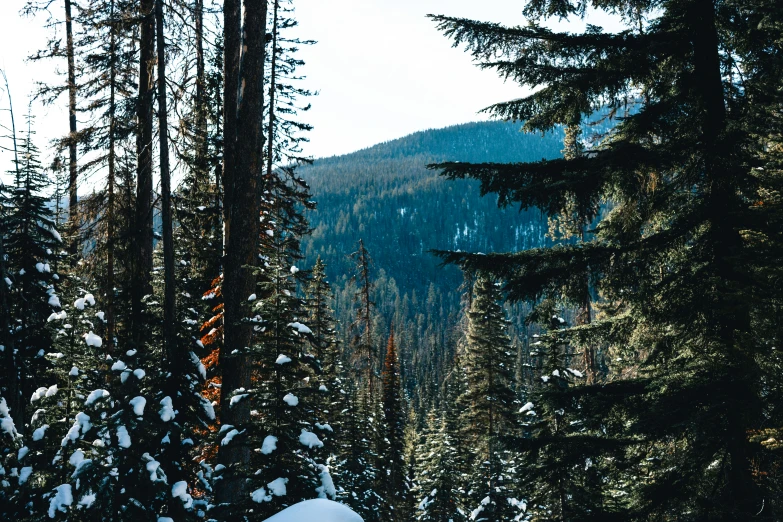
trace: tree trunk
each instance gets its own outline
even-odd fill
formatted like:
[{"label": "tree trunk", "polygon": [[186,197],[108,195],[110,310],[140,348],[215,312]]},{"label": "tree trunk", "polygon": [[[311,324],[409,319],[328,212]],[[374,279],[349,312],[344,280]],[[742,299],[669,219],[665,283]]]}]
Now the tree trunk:
[{"label": "tree trunk", "polygon": [[237,117],[239,81],[239,69],[241,38],[241,21],[240,10],[241,0],[224,0],[224,110],[223,133],[223,181],[224,199],[223,203],[224,215],[224,254],[226,252],[230,234],[231,217],[234,189],[234,177],[236,166]]},{"label": "tree trunk", "polygon": [[141,24],[140,31],[140,52],[138,98],[137,103],[137,183],[134,248],[132,291],[131,332],[135,343],[139,344],[143,336],[144,326],[142,315],[142,297],[151,292],[151,275],[153,264],[152,252],[153,246],[153,184],[152,180],[153,90],[153,75],[155,42],[154,23],[154,0],[141,0],[140,5]]},{"label": "tree trunk", "polygon": [[107,195],[107,210],[106,214],[107,226],[107,268],[106,291],[106,324],[107,352],[113,356],[115,331],[114,296],[115,277],[114,268],[115,227],[115,199],[114,188],[116,165],[116,145],[115,140],[116,118],[116,27],[113,22],[115,2],[112,0],[110,7],[110,16],[112,23],[110,41],[110,58],[111,62],[110,75],[109,110],[109,137]]},{"label": "tree trunk", "polygon": [[272,23],[271,61],[270,72],[268,109],[267,148],[267,161],[266,174],[268,179],[271,179],[272,171],[274,160],[274,140],[275,110],[276,78],[277,57],[278,17],[279,0],[274,0]]},{"label": "tree trunk", "polygon": [[208,154],[207,143],[207,128],[206,111],[205,88],[205,67],[203,41],[203,0],[196,0],[194,12],[195,22],[196,64],[196,92],[195,96],[196,100],[195,122],[196,144],[196,164],[200,174],[204,175],[208,174],[207,169],[207,158]]},{"label": "tree trunk", "polygon": [[[263,75],[265,28],[267,9],[267,0],[246,0],[244,10],[243,47],[235,128],[243,131],[237,136],[232,158],[227,145],[225,165],[233,165],[236,171],[226,170],[232,185],[231,190],[226,186],[227,237],[223,292],[224,298],[224,345],[219,356],[222,373],[221,402],[221,423],[233,425],[239,429],[250,420],[249,402],[243,400],[232,408],[228,406],[230,398],[237,389],[251,387],[249,356],[246,352],[252,341],[252,326],[243,320],[248,296],[255,291],[255,276],[253,268],[257,263],[258,249],[263,139],[262,125],[263,113]],[[219,462],[227,467],[225,478],[218,483],[216,493],[218,504],[230,504],[244,502],[247,497],[246,467],[250,458],[250,447],[244,437],[219,448]],[[226,11],[226,70],[230,72],[229,61],[234,54],[233,42],[239,43],[237,38],[228,39],[229,27],[234,27],[234,4],[227,2]],[[226,103],[226,129],[233,116],[230,103]],[[226,77],[226,89],[230,92],[230,80]],[[232,234],[234,228],[240,233]]]},{"label": "tree trunk", "polygon": [[[157,85],[159,138],[162,220],[162,231],[164,266],[164,304],[163,337],[168,369],[170,375],[165,388],[176,406],[183,398],[179,392],[184,381],[183,365],[187,359],[185,353],[180,353],[177,341],[176,322],[176,295],[174,265],[173,225],[172,220],[167,111],[166,65],[164,25],[163,0],[155,0],[155,13],[157,44]],[[183,480],[184,476],[181,466],[182,456],[180,431],[174,428],[170,433],[171,441],[164,455],[173,464],[168,467],[169,481],[175,483]],[[176,519],[183,519],[187,514],[179,498],[171,498],[169,504],[169,513]],[[184,404],[180,409],[184,410]]]},{"label": "tree trunk", "polygon": [[[582,298],[578,306],[576,321],[576,325],[586,325],[591,323],[591,300],[588,273],[586,269],[582,274],[581,288]],[[596,377],[595,352],[595,347],[588,345],[583,348],[582,358],[585,371],[586,383],[589,385],[595,383]],[[585,244],[585,232],[586,224],[581,224],[581,242]]]},{"label": "tree trunk", "polygon": [[182,363],[182,355],[177,353],[176,330],[176,302],[174,264],[172,212],[171,207],[171,188],[169,160],[165,63],[165,45],[163,11],[163,0],[156,0],[155,7],[157,46],[157,66],[158,78],[157,82],[158,114],[160,141],[160,166],[163,246],[164,268],[164,345],[173,382],[179,380],[175,377],[181,373]]},{"label": "tree trunk", "polygon": [[74,45],[72,25],[71,0],[65,0],[66,49],[67,61],[68,94],[69,102],[69,137],[68,141],[69,147],[69,218],[71,241],[69,248],[71,254],[75,254],[78,248],[78,216],[77,207],[78,203],[77,188],[77,161],[76,90]]},{"label": "tree trunk", "polygon": [[743,306],[743,294],[736,289],[746,285],[735,260],[740,259],[743,241],[733,217],[736,210],[744,204],[739,200],[737,182],[732,170],[731,157],[721,145],[721,134],[726,130],[726,114],[714,0],[698,0],[691,5],[693,21],[693,82],[703,119],[701,132],[702,136],[705,180],[714,264],[713,277],[717,283],[710,308],[710,326],[705,334],[708,338],[717,335],[721,353],[717,355],[732,375],[732,399],[726,403],[724,416],[727,423],[726,448],[730,457],[730,463],[726,469],[726,487],[724,497],[733,520],[769,519],[772,511],[763,512],[766,499],[761,497],[753,472],[754,450],[748,440],[748,433],[759,427],[763,416],[758,387],[761,380],[760,371],[751,351],[744,347],[744,336],[751,336],[751,321],[749,307]]}]

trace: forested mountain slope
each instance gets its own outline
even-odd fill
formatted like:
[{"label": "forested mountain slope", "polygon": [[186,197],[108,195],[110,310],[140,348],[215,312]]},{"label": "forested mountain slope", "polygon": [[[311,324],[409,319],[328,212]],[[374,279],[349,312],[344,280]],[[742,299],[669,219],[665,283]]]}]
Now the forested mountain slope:
[{"label": "forested mountain slope", "polygon": [[[462,277],[455,267],[439,267],[439,261],[428,251],[432,249],[457,249],[481,252],[521,250],[546,244],[547,220],[537,211],[520,211],[516,208],[498,209],[496,196],[481,197],[477,184],[470,181],[450,181],[427,169],[427,164],[448,160],[471,162],[501,162],[530,161],[559,157],[563,133],[527,134],[520,132],[520,124],[501,122],[476,122],[440,129],[423,131],[346,155],[316,160],[313,165],[301,168],[300,172],[309,183],[318,208],[309,214],[314,233],[303,240],[303,252],[309,267],[319,255],[327,264],[327,271],[337,295],[336,309],[345,340],[349,339],[352,319],[354,287],[350,279],[356,268],[349,256],[361,237],[373,259],[377,283],[375,299],[378,312],[377,339],[383,339],[392,320],[401,339],[407,389],[413,390],[418,383],[423,394],[429,394],[425,387],[437,381],[443,364],[452,355],[454,340],[450,334],[458,319]],[[435,379],[426,378],[434,371]]]}]

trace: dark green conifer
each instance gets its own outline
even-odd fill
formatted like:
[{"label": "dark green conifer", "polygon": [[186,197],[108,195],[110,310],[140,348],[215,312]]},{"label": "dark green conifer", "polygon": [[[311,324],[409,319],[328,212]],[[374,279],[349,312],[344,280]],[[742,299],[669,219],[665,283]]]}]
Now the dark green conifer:
[{"label": "dark green conifer", "polygon": [[469,509],[474,520],[501,520],[512,515],[512,507],[507,498],[514,498],[513,483],[508,469],[509,453],[504,439],[517,433],[517,424],[515,415],[518,402],[512,388],[514,376],[514,357],[506,329],[508,323],[501,305],[499,285],[488,278],[480,277],[474,282],[471,306],[468,312],[467,341],[463,362],[466,382],[466,387],[458,400],[463,409],[461,417],[461,427],[470,438],[474,458],[468,484],[473,493],[468,495]]},{"label": "dark green conifer", "polygon": [[[583,224],[599,219],[588,242],[490,256],[450,252],[445,259],[503,280],[511,300],[563,299],[576,304],[584,292],[584,272],[602,294],[602,318],[557,333],[570,347],[608,345],[614,358],[630,365],[621,378],[600,387],[578,386],[571,392],[581,418],[597,440],[589,444],[607,462],[624,445],[612,476],[602,479],[602,495],[588,496],[592,506],[581,506],[584,517],[597,516],[607,494],[614,499],[602,520],[643,520],[687,517],[693,520],[777,520],[781,509],[769,482],[759,481],[755,463],[775,464],[748,435],[779,419],[765,411],[765,382],[779,378],[769,372],[775,334],[763,326],[778,299],[767,278],[778,270],[779,230],[775,226],[778,161],[767,154],[769,128],[780,124],[770,111],[779,103],[769,86],[780,83],[783,66],[768,53],[780,36],[781,26],[771,22],[773,3],[765,0],[737,3],[706,0],[659,2],[542,0],[529,3],[525,11],[533,23],[522,28],[437,16],[438,26],[476,58],[505,77],[534,88],[532,94],[487,109],[498,117],[525,121],[526,130],[543,131],[581,121],[594,114],[623,115],[611,131],[583,156],[531,163],[440,164],[446,177],[480,179],[482,193],[498,193],[500,206],[538,207],[549,215],[561,213],[569,200]],[[538,23],[548,18],[583,14],[588,6],[619,14],[626,28],[614,34],[591,25],[581,34],[551,31]]]}]

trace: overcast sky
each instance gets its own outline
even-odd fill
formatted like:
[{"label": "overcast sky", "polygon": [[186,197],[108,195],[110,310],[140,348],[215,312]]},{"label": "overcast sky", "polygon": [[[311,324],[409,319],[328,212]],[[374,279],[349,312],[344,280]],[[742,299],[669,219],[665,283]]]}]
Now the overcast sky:
[{"label": "overcast sky", "polygon": [[[504,83],[491,71],[480,71],[460,48],[456,50],[425,15],[429,13],[462,16],[513,25],[526,23],[521,13],[524,2],[515,0],[295,0],[300,37],[317,40],[318,44],[303,49],[300,55],[307,63],[301,72],[307,76],[307,87],[321,93],[312,100],[312,109],[303,119],[314,126],[306,152],[317,157],[346,153],[420,130],[483,119],[477,112],[492,103],[517,97],[527,92],[517,85]],[[34,88],[33,79],[48,75],[56,68],[64,69],[65,63],[30,64],[24,61],[27,56],[44,45],[47,35],[43,18],[25,19],[17,15],[26,0],[0,0],[0,67],[8,72],[18,125],[26,108],[28,95]],[[59,106],[44,108],[35,102],[34,112],[38,117],[39,146],[45,146],[45,140],[67,131],[66,98],[62,97]],[[5,169],[7,154],[0,153],[0,163]],[[0,107],[7,107],[3,92]],[[54,9],[61,9],[59,0],[55,0]]]}]

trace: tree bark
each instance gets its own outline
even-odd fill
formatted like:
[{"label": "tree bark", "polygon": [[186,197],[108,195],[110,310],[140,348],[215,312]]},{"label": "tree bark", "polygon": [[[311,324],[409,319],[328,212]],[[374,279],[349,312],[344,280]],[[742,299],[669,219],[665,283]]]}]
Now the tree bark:
[{"label": "tree bark", "polygon": [[[159,140],[162,218],[163,253],[164,261],[164,345],[172,377],[181,373],[182,361],[176,349],[176,303],[173,240],[173,231],[171,201],[171,183],[170,178],[166,92],[164,19],[163,18],[163,0],[155,0],[155,7],[157,46],[157,84]],[[178,381],[175,377],[171,381]]]},{"label": "tree bark", "polygon": [[[581,284],[582,299],[578,306],[576,321],[576,325],[586,325],[591,323],[591,299],[589,283],[589,275],[586,269],[581,275],[582,279]],[[591,345],[587,345],[583,349],[582,357],[585,371],[586,383],[589,385],[595,383],[596,378],[595,347]],[[581,242],[585,244],[585,232],[586,224],[581,224]]]},{"label": "tree bark", "polygon": [[137,103],[137,172],[134,255],[134,266],[132,288],[131,332],[136,345],[141,341],[144,330],[144,322],[142,317],[142,297],[151,292],[151,275],[153,264],[153,184],[152,180],[153,90],[153,75],[155,42],[154,23],[154,0],[141,0],[140,5],[141,22],[140,27],[140,52],[138,98]]},{"label": "tree bark", "polygon": [[115,277],[114,268],[115,228],[115,197],[114,190],[116,159],[116,144],[115,140],[116,120],[116,74],[117,70],[116,43],[116,27],[114,23],[114,15],[115,1],[111,0],[110,17],[112,21],[110,41],[110,64],[109,121],[108,179],[107,184],[107,210],[106,214],[107,226],[107,271],[106,290],[107,352],[113,356],[115,332],[114,296]]},{"label": "tree bark", "polygon": [[[164,259],[164,304],[163,337],[169,375],[166,386],[167,393],[174,402],[175,406],[182,401],[181,385],[185,383],[183,365],[186,360],[186,353],[182,353],[177,342],[176,319],[176,289],[174,267],[174,253],[169,154],[167,109],[166,66],[164,24],[163,0],[155,0],[155,12],[157,47],[157,85],[160,165],[163,255]],[[170,432],[171,441],[163,455],[173,464],[168,467],[169,481],[175,483],[183,480],[184,474],[181,466],[182,452],[180,430],[173,428]],[[171,498],[168,513],[176,519],[184,519],[187,514],[179,498]],[[184,411],[185,406],[181,405],[179,409]]]},{"label": "tree bark", "polygon": [[231,224],[231,211],[234,189],[234,176],[236,155],[237,121],[241,35],[241,19],[240,12],[241,0],[224,0],[224,96],[223,149],[224,231],[223,246],[225,254],[229,240]]},{"label": "tree bark", "polygon": [[267,163],[266,172],[267,178],[271,178],[274,160],[274,146],[275,104],[276,82],[278,23],[278,16],[279,0],[274,0],[272,23],[271,59],[269,88],[267,140]]},{"label": "tree bark", "polygon": [[66,49],[67,63],[68,92],[69,104],[68,110],[69,114],[69,137],[68,141],[69,149],[69,221],[71,238],[69,248],[72,254],[75,254],[78,248],[78,216],[77,207],[78,203],[77,186],[77,177],[78,173],[77,164],[76,87],[73,31],[72,26],[71,0],[65,0]]},{"label": "tree bark", "polygon": [[196,65],[196,92],[195,96],[196,100],[195,122],[196,142],[196,164],[201,174],[207,174],[207,158],[208,154],[207,143],[206,105],[205,94],[205,67],[203,41],[203,0],[196,0],[194,12],[195,21]]},{"label": "tree bark", "polygon": [[748,439],[748,433],[760,426],[763,416],[758,386],[762,379],[752,351],[744,347],[744,336],[751,336],[750,308],[743,306],[743,297],[744,275],[736,264],[744,245],[733,214],[743,206],[738,196],[737,180],[732,169],[732,160],[725,147],[721,145],[722,134],[726,128],[726,111],[720,60],[719,40],[715,17],[716,6],[714,0],[697,0],[691,6],[693,21],[693,84],[703,120],[701,129],[703,149],[705,183],[711,232],[713,267],[712,276],[717,283],[710,308],[710,324],[706,336],[716,335],[721,349],[721,363],[733,377],[731,399],[725,404],[726,436],[726,448],[730,457],[730,463],[726,468],[726,506],[735,520],[769,519],[769,510],[760,517],[767,499],[762,498],[753,472],[754,450]]},{"label": "tree bark", "polygon": [[[250,420],[249,402],[243,401],[229,408],[230,398],[237,389],[251,387],[250,362],[247,350],[252,340],[252,326],[243,320],[248,296],[256,290],[254,268],[257,263],[258,249],[263,141],[262,123],[263,115],[263,78],[264,48],[267,8],[267,0],[245,0],[244,10],[243,45],[235,128],[243,131],[236,136],[236,146],[232,152],[227,145],[225,155],[225,165],[232,165],[236,170],[226,169],[225,173],[230,180],[231,188],[226,184],[227,237],[223,292],[224,298],[224,345],[219,356],[222,373],[221,402],[221,423],[233,425],[239,429]],[[219,462],[226,466],[226,471],[216,490],[218,504],[243,503],[248,496],[245,478],[250,457],[250,448],[244,437],[219,448]],[[226,2],[226,71],[230,71],[229,61],[234,55],[234,42],[239,43],[234,34],[229,40],[229,27],[237,29],[233,2]],[[229,127],[234,114],[227,99],[225,128]],[[231,91],[228,75],[226,81],[227,96]],[[240,232],[232,234],[234,228]],[[230,139],[227,132],[226,141]]]}]

